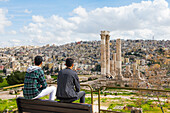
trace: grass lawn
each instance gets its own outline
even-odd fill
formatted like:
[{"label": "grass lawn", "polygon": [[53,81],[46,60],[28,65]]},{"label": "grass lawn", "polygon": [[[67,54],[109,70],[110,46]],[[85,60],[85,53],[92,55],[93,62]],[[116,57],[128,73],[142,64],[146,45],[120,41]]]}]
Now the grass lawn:
[{"label": "grass lawn", "polygon": [[9,109],[7,110],[12,110],[16,108],[17,108],[17,106],[16,99],[2,100],[0,98],[0,113],[2,113],[4,110]]},{"label": "grass lawn", "polygon": [[0,88],[4,87],[9,86],[9,85],[6,80],[5,78],[1,84],[0,82]]},{"label": "grass lawn", "polygon": [[56,75],[51,75],[51,79],[52,77],[55,81],[56,80],[58,76]]},{"label": "grass lawn", "polygon": [[3,70],[0,70],[0,73],[3,73]]},{"label": "grass lawn", "polygon": [[[132,99],[115,98],[101,98],[101,106],[109,106],[108,109],[108,110],[117,111],[130,113],[131,111],[131,110],[127,108],[132,107],[141,108],[143,109],[143,113],[160,113],[162,112],[160,106],[159,108],[159,104],[152,103],[154,102],[154,100],[150,100],[146,102],[145,100],[141,99],[136,99],[130,100]],[[170,110],[170,103],[166,103],[164,102],[162,106],[163,106],[163,109],[165,113],[169,111],[167,110]],[[117,106],[127,106],[126,108],[121,110],[119,109],[113,109]]]}]

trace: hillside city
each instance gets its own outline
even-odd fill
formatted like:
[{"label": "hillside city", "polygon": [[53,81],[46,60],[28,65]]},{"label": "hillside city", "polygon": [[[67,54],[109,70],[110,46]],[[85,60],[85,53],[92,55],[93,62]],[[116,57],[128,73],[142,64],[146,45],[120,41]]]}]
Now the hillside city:
[{"label": "hillside city", "polygon": [[[14,47],[0,48],[0,70],[2,70],[6,69],[6,74],[8,75],[13,71],[17,71],[25,72],[28,67],[29,66],[33,64],[33,60],[36,55],[40,55],[43,56],[44,61],[43,65],[43,69],[47,71],[47,75],[49,71],[52,74],[57,74],[57,72],[65,67],[65,58],[70,57],[74,58],[75,60],[75,65],[74,67],[78,74],[90,74],[88,75],[94,74],[94,70],[99,71],[101,70],[97,68],[96,67],[100,65],[100,41],[83,41],[79,42],[71,43],[59,46],[52,45],[48,45],[40,47],[36,46],[26,46]],[[140,66],[140,71],[143,71],[150,68],[150,69],[155,68],[159,68],[167,71],[167,76],[170,76],[170,71],[169,67],[170,63],[170,42],[169,40],[165,41],[161,40],[162,41],[150,40],[122,40],[122,64],[126,66],[126,58],[129,58],[129,63],[131,64],[135,62]],[[112,57],[112,53],[116,52],[115,40],[111,40],[110,43],[111,59]],[[100,74],[100,72],[97,73]]]},{"label": "hillside city", "polygon": [[[43,57],[43,63],[42,68],[46,76],[47,82],[51,84],[56,85],[56,79],[59,71],[65,68],[65,59],[69,57],[75,59],[73,71],[74,70],[77,72],[81,83],[90,85],[94,90],[104,85],[111,86],[132,87],[137,88],[165,90],[169,90],[170,86],[170,41],[158,40],[125,40],[121,39],[121,45],[119,49],[121,52],[120,56],[122,65],[121,65],[123,78],[121,79],[112,76],[118,76],[118,74],[114,75],[112,74],[110,78],[104,77],[105,79],[102,78],[101,61],[101,47],[102,49],[101,41],[83,41],[65,44],[60,46],[52,45],[47,44],[47,45],[39,47],[40,46],[24,46],[12,47],[0,48],[0,77],[2,80],[0,86],[1,90],[0,95],[1,93],[0,99],[13,99],[14,102],[16,97],[15,94],[23,97],[22,89],[22,85],[26,71],[29,66],[34,65],[34,60],[35,56],[39,55]],[[148,93],[135,91],[119,90],[109,89],[109,91],[102,90],[103,97],[101,98],[102,102],[101,107],[105,109],[122,111],[124,110],[131,111],[133,106],[140,108],[139,110],[144,111],[150,110],[159,112],[161,110],[158,105],[159,103],[153,101],[154,97],[158,93]],[[117,44],[119,39],[115,40],[110,40],[109,46],[110,50],[110,68],[114,67],[111,62],[115,61],[114,60],[114,55],[117,54]],[[163,103],[165,111],[168,111],[169,101],[169,93],[159,93],[160,98]],[[17,84],[21,84],[21,87],[7,90],[3,90],[3,87],[13,87],[9,85],[15,85]],[[94,97],[93,111],[97,112],[97,106],[98,106],[96,97]],[[144,99],[147,103],[143,104],[149,106],[147,109],[137,102],[142,102]],[[3,106],[0,110],[2,111],[7,108],[8,103]],[[13,106],[8,108],[12,111],[17,106]],[[84,87],[83,88],[88,92],[88,88]],[[147,104],[151,100],[152,105]],[[128,101],[127,106],[123,103]],[[89,103],[91,102],[86,99],[86,102]],[[87,95],[88,99],[91,95]],[[146,100],[144,96],[148,96]],[[113,97],[116,100],[112,101]],[[154,109],[151,108],[155,105]],[[120,105],[119,101],[122,101]],[[133,101],[133,105],[131,105]],[[114,72],[118,73],[117,71]],[[5,102],[5,100],[2,101]],[[107,101],[107,103],[104,102]]]}]

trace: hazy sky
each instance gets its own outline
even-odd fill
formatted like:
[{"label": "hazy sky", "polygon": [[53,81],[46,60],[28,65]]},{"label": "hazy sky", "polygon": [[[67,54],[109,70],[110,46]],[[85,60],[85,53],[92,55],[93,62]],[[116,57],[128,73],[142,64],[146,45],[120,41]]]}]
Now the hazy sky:
[{"label": "hazy sky", "polygon": [[111,32],[111,39],[115,39],[119,38],[124,39],[150,39],[154,36],[158,40],[166,40],[170,39],[170,8],[169,6],[170,0],[0,0],[0,47],[16,46],[25,45],[37,45],[54,44],[59,45],[63,44],[77,41],[92,40],[100,40],[100,30],[106,30]]}]

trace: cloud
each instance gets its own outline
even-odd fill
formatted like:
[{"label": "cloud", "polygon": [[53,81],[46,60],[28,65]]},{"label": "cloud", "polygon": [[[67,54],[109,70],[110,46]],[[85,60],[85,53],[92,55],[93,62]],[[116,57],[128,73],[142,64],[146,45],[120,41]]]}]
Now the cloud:
[{"label": "cloud", "polygon": [[33,23],[31,23],[27,26],[23,26],[25,27],[21,30],[22,33],[27,34],[28,37],[29,35],[30,40],[35,43],[40,44],[52,43],[61,44],[60,42],[64,43],[64,38],[66,42],[67,42],[71,41],[70,36],[73,30],[76,29],[74,24],[67,21],[61,17],[57,16],[58,15],[54,15],[46,19],[41,16],[32,16]]},{"label": "cloud", "polygon": [[[0,42],[1,47],[6,47],[7,46],[7,47],[12,47],[12,46],[21,46],[22,43],[22,41],[19,40],[16,40],[16,39],[12,39],[8,41],[3,41],[3,42]],[[8,46],[7,45],[8,45]]]},{"label": "cloud", "polygon": [[0,8],[0,34],[6,32],[4,31],[5,27],[6,27],[11,25],[11,21],[9,21],[6,17],[6,13],[8,13],[8,10],[7,10]]},{"label": "cloud", "polygon": [[24,12],[25,13],[29,14],[33,12],[30,10],[30,11],[27,9],[25,9]]},{"label": "cloud", "polygon": [[3,1],[4,2],[8,2],[10,0],[0,0],[0,2]]},{"label": "cloud", "polygon": [[39,16],[34,16],[36,15],[32,16],[32,21],[36,23],[46,22],[45,21],[45,19],[41,16],[37,15]]},{"label": "cloud", "polygon": [[18,33],[14,30],[13,30],[9,32],[9,34],[16,35]]},{"label": "cloud", "polygon": [[151,39],[154,35],[156,39],[163,39],[168,40],[170,36],[170,8],[168,7],[168,3],[164,0],[155,0],[153,1],[142,1],[139,3],[133,3],[129,5],[125,6],[117,7],[109,7],[97,8],[93,10],[89,11],[84,8],[80,6],[73,10],[70,17],[66,18],[61,17],[57,15],[52,15],[46,18],[40,15],[36,15],[32,16],[32,22],[22,28],[21,31],[25,36],[25,38],[29,43],[27,44],[41,45],[49,43],[50,44],[63,44],[76,41],[83,40],[100,40],[100,30],[107,30],[111,32],[111,39],[121,38],[124,39]]}]

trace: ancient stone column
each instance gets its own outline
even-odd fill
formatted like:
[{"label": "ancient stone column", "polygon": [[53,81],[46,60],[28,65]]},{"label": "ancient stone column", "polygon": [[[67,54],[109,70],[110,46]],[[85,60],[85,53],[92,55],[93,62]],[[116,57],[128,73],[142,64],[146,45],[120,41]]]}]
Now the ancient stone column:
[{"label": "ancient stone column", "polygon": [[114,64],[114,61],[112,59],[110,62],[110,72],[112,76],[113,72],[114,66],[113,68]]},{"label": "ancient stone column", "polygon": [[111,61],[111,67],[110,68],[111,76],[114,77],[116,76],[116,53],[113,53],[113,59]]},{"label": "ancient stone column", "polygon": [[116,71],[116,53],[113,53],[113,63],[114,61],[113,66],[113,70]]},{"label": "ancient stone column", "polygon": [[129,78],[133,77],[132,76],[132,73],[130,69],[130,65],[126,65],[126,72],[124,77]]},{"label": "ancient stone column", "polygon": [[122,40],[118,39],[116,41],[116,65],[117,75],[117,79],[123,80],[122,79],[123,77],[121,71],[122,73],[122,68],[121,55],[121,41]]},{"label": "ancient stone column", "polygon": [[136,74],[137,68],[137,64],[135,62],[133,65],[133,76],[136,76],[137,72]]},{"label": "ancient stone column", "polygon": [[105,46],[105,40],[106,36],[105,31],[101,31],[101,35],[100,33],[101,37],[101,75],[104,76],[106,75],[106,56],[105,51],[106,53]]},{"label": "ancient stone column", "polygon": [[108,31],[107,30],[106,41],[106,75],[109,76],[110,74],[110,36]]},{"label": "ancient stone column", "polygon": [[137,71],[137,79],[138,79],[142,78],[140,76],[140,72],[138,68]]},{"label": "ancient stone column", "polygon": [[129,58],[125,58],[125,63],[129,63]]},{"label": "ancient stone column", "polygon": [[129,72],[130,70],[130,65],[127,65],[126,68],[126,72]]}]

